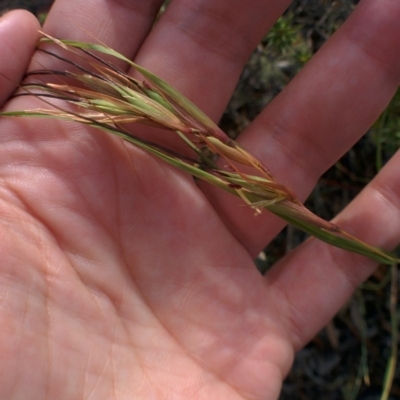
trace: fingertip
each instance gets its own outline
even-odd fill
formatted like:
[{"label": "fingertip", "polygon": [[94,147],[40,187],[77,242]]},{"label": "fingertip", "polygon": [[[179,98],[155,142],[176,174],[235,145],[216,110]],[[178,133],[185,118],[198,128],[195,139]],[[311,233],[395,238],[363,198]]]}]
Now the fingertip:
[{"label": "fingertip", "polygon": [[40,24],[33,14],[24,10],[13,10],[0,17],[0,86],[2,89],[0,92],[0,105],[4,104],[21,80],[28,66],[36,45],[39,35]]}]

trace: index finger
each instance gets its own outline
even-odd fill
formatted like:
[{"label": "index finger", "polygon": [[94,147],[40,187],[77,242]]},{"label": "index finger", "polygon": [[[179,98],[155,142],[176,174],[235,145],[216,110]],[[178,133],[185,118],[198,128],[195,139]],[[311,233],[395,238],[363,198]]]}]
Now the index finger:
[{"label": "index finger", "polygon": [[46,33],[57,38],[102,43],[114,49],[129,58],[133,58],[151,29],[163,0],[109,0],[103,1],[89,0],[85,1],[75,0],[56,0],[52,7],[46,20],[43,29]]}]

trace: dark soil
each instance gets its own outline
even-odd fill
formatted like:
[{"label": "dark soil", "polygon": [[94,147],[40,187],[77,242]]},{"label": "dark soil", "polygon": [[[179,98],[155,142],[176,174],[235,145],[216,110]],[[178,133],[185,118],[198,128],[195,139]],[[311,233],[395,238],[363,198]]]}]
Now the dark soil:
[{"label": "dark soil", "polygon": [[10,10],[15,9],[26,9],[33,13],[37,15],[40,13],[47,11],[49,7],[50,7],[54,0],[0,0],[0,15]]}]

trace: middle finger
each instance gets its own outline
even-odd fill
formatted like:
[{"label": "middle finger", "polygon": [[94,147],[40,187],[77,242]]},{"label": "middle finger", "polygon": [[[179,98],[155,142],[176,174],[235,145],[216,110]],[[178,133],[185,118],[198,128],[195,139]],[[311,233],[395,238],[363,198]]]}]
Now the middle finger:
[{"label": "middle finger", "polygon": [[135,61],[163,78],[174,86],[195,103],[214,120],[219,119],[231,96],[244,65],[251,53],[268,30],[289,4],[288,0],[279,1],[269,0],[255,0],[250,3],[239,0],[174,0],[169,6],[144,43]]}]

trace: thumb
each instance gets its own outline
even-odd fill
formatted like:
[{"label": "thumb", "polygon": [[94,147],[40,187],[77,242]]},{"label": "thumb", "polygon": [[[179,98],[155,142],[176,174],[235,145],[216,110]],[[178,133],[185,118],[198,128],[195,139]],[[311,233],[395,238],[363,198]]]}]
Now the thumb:
[{"label": "thumb", "polygon": [[4,105],[7,100],[20,82],[26,69],[27,69],[32,54],[33,54],[39,35],[38,30],[40,26],[33,14],[23,10],[14,10],[0,17],[0,89],[0,106]]}]

